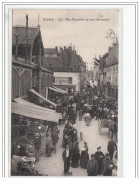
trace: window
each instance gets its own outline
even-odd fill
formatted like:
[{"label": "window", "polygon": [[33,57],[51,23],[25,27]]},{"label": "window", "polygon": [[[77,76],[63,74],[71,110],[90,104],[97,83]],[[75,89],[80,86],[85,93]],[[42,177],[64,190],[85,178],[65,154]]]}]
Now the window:
[{"label": "window", "polygon": [[57,58],[57,54],[53,54],[53,58]]},{"label": "window", "polygon": [[72,84],[72,77],[68,77],[68,84]]},{"label": "window", "polygon": [[55,83],[55,77],[53,77],[53,83]]}]

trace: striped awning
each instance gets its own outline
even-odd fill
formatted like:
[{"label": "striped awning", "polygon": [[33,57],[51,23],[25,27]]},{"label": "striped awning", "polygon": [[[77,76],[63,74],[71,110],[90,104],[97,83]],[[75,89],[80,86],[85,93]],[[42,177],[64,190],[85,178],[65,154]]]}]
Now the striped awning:
[{"label": "striped awning", "polygon": [[27,106],[41,110],[49,112],[53,113],[51,112],[55,113],[56,111],[51,109],[45,108],[41,106],[35,104],[27,101],[20,97],[16,98],[13,100],[13,101],[19,104]]},{"label": "striped awning", "polygon": [[68,92],[63,91],[58,88],[54,87],[49,87],[49,89],[59,93],[64,94]]},{"label": "striped awning", "polygon": [[57,87],[53,86],[53,88],[54,88],[65,94],[68,92],[66,91],[65,91]]},{"label": "striped awning", "polygon": [[[12,107],[11,109],[12,113],[24,116],[31,118],[44,120],[47,121],[56,122],[56,123],[58,122],[60,118],[60,114],[55,112],[50,112],[47,110],[43,110],[42,107],[40,108],[35,107],[30,105],[31,106],[27,105],[23,105],[18,103],[12,102]],[[38,107],[40,107],[39,105]]]},{"label": "striped awning", "polygon": [[30,92],[34,93],[36,95],[41,98],[48,103],[50,103],[52,105],[56,108],[57,106],[58,105],[44,97],[37,92],[33,89],[30,89]]}]

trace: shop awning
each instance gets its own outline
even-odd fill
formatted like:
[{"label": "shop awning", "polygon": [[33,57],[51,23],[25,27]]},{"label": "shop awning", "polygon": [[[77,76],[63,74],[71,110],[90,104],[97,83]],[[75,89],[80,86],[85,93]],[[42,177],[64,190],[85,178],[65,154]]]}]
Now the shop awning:
[{"label": "shop awning", "polygon": [[57,87],[53,86],[53,88],[54,88],[60,91],[60,92],[67,93],[67,91],[65,91]]},{"label": "shop awning", "polygon": [[51,87],[49,87],[49,89],[59,93],[63,94],[65,93],[55,88]]},{"label": "shop awning", "polygon": [[47,99],[41,95],[33,89],[32,89],[29,91],[33,93],[44,100],[48,103],[49,103],[55,107],[57,107],[57,105],[53,102]]},{"label": "shop awning", "polygon": [[12,113],[17,114],[28,117],[37,119],[46,120],[44,121],[58,122],[59,118],[60,118],[60,114],[58,113],[52,112],[52,113],[47,111],[32,107],[26,105],[22,105],[17,103],[12,102],[12,110],[11,108]]},{"label": "shop awning", "polygon": [[35,104],[27,101],[20,97],[18,98],[14,98],[16,99],[12,100],[19,104],[27,106],[41,110],[49,112],[53,113],[51,112],[55,113],[57,111],[46,108],[43,107]]}]

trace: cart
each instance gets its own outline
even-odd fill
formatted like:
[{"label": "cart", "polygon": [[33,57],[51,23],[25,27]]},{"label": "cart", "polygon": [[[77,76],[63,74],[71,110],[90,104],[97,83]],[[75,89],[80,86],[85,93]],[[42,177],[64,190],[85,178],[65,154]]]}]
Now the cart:
[{"label": "cart", "polygon": [[98,123],[98,127],[100,135],[102,134],[102,132],[106,130],[107,128],[108,130],[108,135],[109,133],[111,124],[112,126],[112,121],[111,120],[103,119],[104,120],[99,120]]}]

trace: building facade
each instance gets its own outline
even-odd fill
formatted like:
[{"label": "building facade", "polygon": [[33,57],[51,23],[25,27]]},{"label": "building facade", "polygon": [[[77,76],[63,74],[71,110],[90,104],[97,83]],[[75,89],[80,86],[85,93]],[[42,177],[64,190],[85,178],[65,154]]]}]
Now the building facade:
[{"label": "building facade", "polygon": [[100,58],[99,75],[100,73],[100,83],[104,91],[106,97],[111,97],[117,100],[118,96],[118,52],[119,50],[118,43],[116,43],[111,47],[109,47],[108,52],[101,57]]},{"label": "building facade", "polygon": [[18,26],[12,28],[12,99],[19,97],[21,97],[25,99],[29,99],[29,90],[33,88],[34,89],[40,94],[46,98],[47,88],[53,85],[53,72],[43,67],[42,66],[42,58],[44,50],[43,45],[40,28],[39,26],[35,28],[28,27],[28,21],[26,17],[26,27],[22,27]]},{"label": "building facade", "polygon": [[68,93],[72,93],[76,91],[76,92],[80,91],[80,73],[78,72],[54,72],[54,84],[53,82],[54,86],[55,86],[64,90],[68,92]]},{"label": "building facade", "polygon": [[43,66],[48,69],[54,72],[53,85],[62,89],[70,93],[77,92],[81,92],[83,88],[86,84],[86,66],[85,61],[84,63],[81,57],[82,56],[77,55],[76,51],[70,46],[67,49],[66,47],[62,48],[60,47],[59,51],[58,48],[49,48],[44,50],[44,53]]}]

